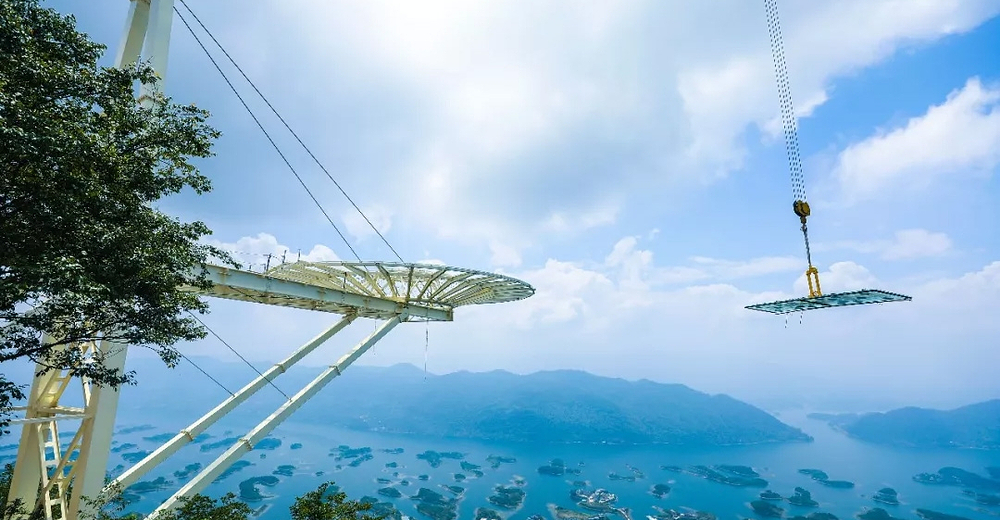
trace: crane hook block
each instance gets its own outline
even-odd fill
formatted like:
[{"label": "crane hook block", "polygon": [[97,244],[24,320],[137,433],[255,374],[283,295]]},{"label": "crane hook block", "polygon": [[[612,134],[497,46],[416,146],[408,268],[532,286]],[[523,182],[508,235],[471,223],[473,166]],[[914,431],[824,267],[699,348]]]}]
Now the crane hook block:
[{"label": "crane hook block", "polygon": [[810,216],[810,208],[808,202],[801,200],[796,200],[793,204],[793,209],[796,215],[804,222],[807,217]]}]

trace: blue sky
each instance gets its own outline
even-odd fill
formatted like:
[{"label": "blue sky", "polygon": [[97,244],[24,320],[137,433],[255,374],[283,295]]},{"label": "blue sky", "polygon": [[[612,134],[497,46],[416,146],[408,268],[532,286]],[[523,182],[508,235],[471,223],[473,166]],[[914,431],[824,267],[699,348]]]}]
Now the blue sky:
[{"label": "blue sky", "polygon": [[[429,367],[433,372],[578,368],[609,376],[674,382],[763,402],[789,396],[879,396],[879,403],[948,406],[1000,396],[997,307],[1000,303],[1000,108],[1000,1],[782,1],[780,7],[805,166],[814,256],[827,292],[871,286],[914,295],[913,303],[809,313],[788,321],[742,310],[747,303],[804,295],[804,254],[791,197],[763,6],[741,0],[718,3],[633,1],[574,4],[562,2],[450,3],[260,1],[254,3],[187,1],[407,261],[434,261],[514,275],[535,284],[538,294],[525,302],[458,311],[455,323],[430,325]],[[160,207],[185,219],[203,219],[215,232],[213,239],[252,261],[287,249],[313,260],[349,259],[349,252],[262,136],[180,22],[174,21],[166,85],[169,96],[208,108],[223,136],[202,168],[216,186],[209,196],[180,195]],[[208,323],[253,360],[274,361],[317,332],[331,316],[215,301]],[[333,186],[272,119],[265,123],[364,259],[392,259]],[[48,5],[77,16],[80,28],[115,50],[128,6],[120,0],[86,2],[52,1]],[[412,324],[390,335],[364,363],[424,362],[423,325]],[[305,361],[322,365],[371,328],[359,328]],[[190,354],[228,356],[212,339],[181,349]]]}]

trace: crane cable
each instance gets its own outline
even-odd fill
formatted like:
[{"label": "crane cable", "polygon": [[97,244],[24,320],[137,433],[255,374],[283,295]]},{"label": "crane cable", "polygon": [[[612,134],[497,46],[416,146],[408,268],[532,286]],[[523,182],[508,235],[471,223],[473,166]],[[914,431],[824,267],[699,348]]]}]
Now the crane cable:
[{"label": "crane cable", "polygon": [[[251,87],[310,157],[342,194],[399,261],[404,263],[404,260],[383,234],[345,190],[287,122],[270,101],[258,88],[234,59],[193,11],[184,0],[180,0],[181,5],[187,10],[198,25],[204,30],[207,35]],[[208,50],[202,45],[203,50],[208,54]],[[188,26],[189,31],[194,35],[193,30]],[[175,9],[180,18],[181,14]]]},{"label": "crane cable", "polygon": [[807,218],[810,214],[810,208],[806,198],[803,170],[797,132],[797,124],[793,107],[790,85],[783,44],[776,0],[764,0],[768,28],[780,106],[782,123],[791,177],[793,200],[793,210],[800,220],[805,246],[808,267],[806,274],[810,297],[822,296],[817,269],[812,264],[807,224]]},{"label": "crane cable", "polygon": [[256,115],[232,83],[182,14],[175,6],[173,10],[222,77],[261,131],[312,200],[356,259],[361,263],[361,258],[313,193],[308,187],[271,136],[264,127]]}]

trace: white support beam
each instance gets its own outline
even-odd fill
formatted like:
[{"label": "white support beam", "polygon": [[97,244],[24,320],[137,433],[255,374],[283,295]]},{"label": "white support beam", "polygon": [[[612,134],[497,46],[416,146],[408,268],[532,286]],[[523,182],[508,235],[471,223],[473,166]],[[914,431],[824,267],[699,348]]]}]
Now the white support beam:
[{"label": "white support beam", "polygon": [[445,310],[382,298],[361,295],[345,290],[330,289],[293,281],[274,278],[261,274],[218,266],[207,265],[207,276],[214,286],[207,290],[192,288],[187,289],[207,296],[345,314],[353,313],[365,317],[390,317],[403,314],[414,317],[440,321],[453,321],[452,309]]},{"label": "white support beam", "polygon": [[[85,407],[87,416],[77,435],[80,439],[80,454],[72,466],[76,476],[72,480],[72,491],[63,518],[77,519],[82,506],[86,512],[95,513],[87,504],[81,504],[81,497],[96,498],[103,488],[109,459],[114,426],[121,389],[115,387],[90,385],[90,395]],[[109,369],[124,372],[127,352],[127,346],[102,340],[98,347],[103,355],[104,366]]]},{"label": "white support beam", "polygon": [[110,491],[115,488],[123,490],[137,482],[143,476],[202,433],[212,425],[274,379],[354,321],[355,316],[345,316],[295,351],[284,360],[276,364],[196,421],[121,475],[106,487],[105,491]]},{"label": "white support beam", "polygon": [[149,515],[146,519],[155,519],[161,512],[179,507],[182,498],[191,496],[200,492],[219,476],[230,466],[253,448],[259,441],[263,439],[276,427],[367,351],[393,328],[405,319],[406,315],[399,315],[385,322],[373,333],[319,375],[270,416],[248,433]]},{"label": "white support beam", "polygon": [[125,27],[115,61],[115,68],[133,67],[139,60],[148,25],[150,5],[148,0],[131,0]]},{"label": "white support beam", "polygon": [[163,82],[166,75],[170,34],[173,17],[173,0],[150,0],[149,13],[149,20],[145,36],[144,49],[157,79],[151,84],[142,84],[138,102],[144,106],[148,106],[148,99],[153,93],[161,91]]}]

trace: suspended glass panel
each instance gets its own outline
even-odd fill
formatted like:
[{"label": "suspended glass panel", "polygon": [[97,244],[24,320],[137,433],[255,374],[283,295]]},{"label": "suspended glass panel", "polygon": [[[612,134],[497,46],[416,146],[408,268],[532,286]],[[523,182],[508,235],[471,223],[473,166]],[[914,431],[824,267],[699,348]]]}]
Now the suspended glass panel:
[{"label": "suspended glass panel", "polygon": [[805,297],[796,299],[751,305],[746,307],[747,309],[779,314],[785,314],[795,312],[825,308],[870,304],[877,304],[902,301],[910,301],[912,297],[885,291],[869,289],[857,291],[829,294],[813,298]]}]

